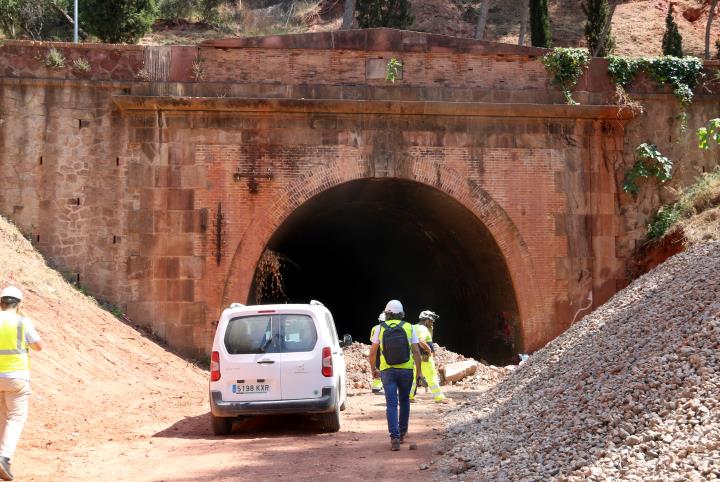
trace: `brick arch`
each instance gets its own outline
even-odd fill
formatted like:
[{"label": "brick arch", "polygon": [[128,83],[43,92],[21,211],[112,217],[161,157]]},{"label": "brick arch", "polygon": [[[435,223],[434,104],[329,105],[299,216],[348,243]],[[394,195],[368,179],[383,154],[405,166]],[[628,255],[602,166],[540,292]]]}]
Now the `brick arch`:
[{"label": "brick arch", "polygon": [[[418,160],[413,163],[413,168],[390,177],[400,180],[413,181],[440,191],[454,199],[471,212],[490,232],[503,256],[511,279],[520,316],[521,349],[525,351],[537,349],[546,338],[544,334],[547,317],[533,271],[531,259],[527,246],[519,231],[503,208],[481,187],[472,184],[454,170],[436,162]],[[279,198],[272,208],[256,215],[241,238],[231,260],[224,285],[222,297],[222,307],[232,300],[247,300],[259,258],[276,230],[300,206],[322,192],[348,182],[385,176],[376,176],[361,162],[354,163],[339,161],[313,170],[293,182],[286,191],[289,195]]]}]

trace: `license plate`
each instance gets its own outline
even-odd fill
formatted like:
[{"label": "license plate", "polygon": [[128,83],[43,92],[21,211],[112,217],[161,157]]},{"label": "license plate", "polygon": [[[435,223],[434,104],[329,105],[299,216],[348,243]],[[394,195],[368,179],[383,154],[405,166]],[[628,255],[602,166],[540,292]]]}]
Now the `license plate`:
[{"label": "license plate", "polygon": [[270,384],[232,384],[232,392],[238,394],[264,394],[269,392],[270,388]]}]

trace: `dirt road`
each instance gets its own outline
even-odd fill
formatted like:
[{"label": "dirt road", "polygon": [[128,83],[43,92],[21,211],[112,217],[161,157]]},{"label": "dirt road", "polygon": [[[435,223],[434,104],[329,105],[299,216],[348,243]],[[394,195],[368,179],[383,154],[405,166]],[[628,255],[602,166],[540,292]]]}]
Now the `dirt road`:
[{"label": "dirt road", "polygon": [[[211,432],[206,398],[181,393],[180,386],[178,393],[156,394],[152,402],[139,404],[134,412],[124,414],[122,420],[93,421],[80,436],[69,431],[66,444],[56,442],[49,446],[30,434],[19,450],[13,465],[16,478],[23,480],[85,480],[220,481],[224,480],[267,481],[309,481],[408,480],[419,481],[432,480],[432,467],[422,471],[419,467],[432,459],[432,445],[438,441],[443,412],[455,405],[438,406],[428,396],[411,407],[410,436],[400,452],[391,452],[384,415],[384,397],[367,394],[352,396],[343,417],[343,429],[337,434],[319,433],[311,420],[300,416],[257,417],[235,425],[233,435],[226,437],[215,437]],[[470,392],[451,393],[458,401]],[[417,443],[417,450],[408,449],[412,442]]]}]

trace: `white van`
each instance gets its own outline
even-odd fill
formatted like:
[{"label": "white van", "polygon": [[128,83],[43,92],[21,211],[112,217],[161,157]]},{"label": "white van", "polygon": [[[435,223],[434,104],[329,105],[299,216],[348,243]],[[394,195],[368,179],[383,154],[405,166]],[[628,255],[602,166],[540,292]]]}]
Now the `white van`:
[{"label": "white van", "polygon": [[323,430],[334,432],[340,430],[340,411],[344,410],[347,395],[346,382],[346,365],[342,347],[353,342],[348,334],[340,342],[330,311],[314,299],[310,304],[286,304],[246,306],[235,303],[223,312],[217,326],[211,354],[211,374],[209,388],[213,432],[217,435],[228,435],[231,431],[233,420],[247,415],[304,413],[317,414]]}]

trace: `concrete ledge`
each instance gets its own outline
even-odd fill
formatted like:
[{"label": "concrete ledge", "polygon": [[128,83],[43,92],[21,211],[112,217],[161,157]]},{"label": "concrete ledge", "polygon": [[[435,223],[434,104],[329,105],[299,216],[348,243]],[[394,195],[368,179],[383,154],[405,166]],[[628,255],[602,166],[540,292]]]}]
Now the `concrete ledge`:
[{"label": "concrete ledge", "polygon": [[628,120],[635,117],[630,109],[609,105],[519,104],[499,103],[445,102],[411,101],[377,101],[322,99],[234,98],[133,96],[120,95],[113,97],[113,102],[122,111],[155,111],[164,110],[187,111],[264,112],[370,114],[492,117],[561,118],[579,118]]}]

